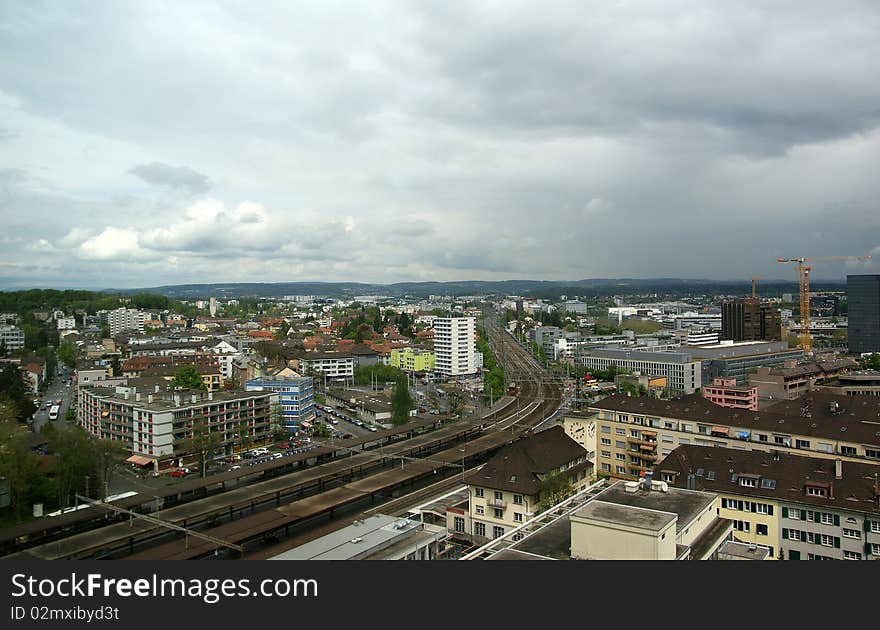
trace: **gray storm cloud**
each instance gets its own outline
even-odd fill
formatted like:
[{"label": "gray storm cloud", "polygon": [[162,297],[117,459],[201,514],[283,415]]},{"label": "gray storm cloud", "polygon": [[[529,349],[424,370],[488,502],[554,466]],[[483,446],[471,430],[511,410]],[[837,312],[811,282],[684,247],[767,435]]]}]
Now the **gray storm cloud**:
[{"label": "gray storm cloud", "polygon": [[[379,0],[368,3],[225,2],[215,5],[80,2],[6,5],[0,17],[0,215],[7,231],[0,257],[0,286],[145,286],[180,282],[314,279],[367,281],[678,276],[715,278],[788,277],[791,270],[775,262],[776,257],[867,254],[880,244],[880,63],[880,5],[866,0],[714,3],[687,0],[627,2],[412,2]],[[842,277],[850,268],[828,263],[816,277]]]}]

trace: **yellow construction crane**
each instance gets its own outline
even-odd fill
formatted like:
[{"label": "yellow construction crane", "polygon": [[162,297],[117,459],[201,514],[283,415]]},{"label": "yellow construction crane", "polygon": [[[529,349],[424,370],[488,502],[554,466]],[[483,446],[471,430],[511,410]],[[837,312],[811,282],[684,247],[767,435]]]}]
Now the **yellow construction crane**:
[{"label": "yellow construction crane", "polygon": [[805,262],[828,261],[867,260],[871,259],[870,255],[863,256],[837,256],[789,258],[777,258],[778,263],[798,263],[800,303],[800,344],[806,355],[811,355],[810,316],[810,292],[809,277],[812,267],[804,264]]},{"label": "yellow construction crane", "polygon": [[756,276],[752,276],[751,279],[752,294],[752,298],[755,299],[757,298],[756,293],[756,281],[765,279],[766,278]]}]

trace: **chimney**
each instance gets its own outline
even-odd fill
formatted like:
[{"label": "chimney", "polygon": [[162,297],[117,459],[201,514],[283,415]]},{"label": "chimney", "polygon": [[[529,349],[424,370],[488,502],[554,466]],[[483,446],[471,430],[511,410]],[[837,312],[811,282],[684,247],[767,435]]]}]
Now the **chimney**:
[{"label": "chimney", "polygon": [[695,475],[691,473],[689,473],[687,477],[687,489],[690,490],[695,490]]},{"label": "chimney", "polygon": [[141,398],[141,394],[140,393],[136,393],[135,396],[135,401],[140,402]]},{"label": "chimney", "polygon": [[651,491],[653,471],[646,471],[644,476],[643,489],[646,491]]},{"label": "chimney", "polygon": [[148,404],[152,404],[153,402],[153,394],[148,394],[147,399]]},{"label": "chimney", "polygon": [[154,386],[154,393],[159,393],[160,389],[160,387],[158,384]]},{"label": "chimney", "polygon": [[208,394],[208,400],[213,400],[213,391],[209,391]]},{"label": "chimney", "polygon": [[839,480],[843,478],[843,465],[842,460],[838,458],[835,461],[835,478]]},{"label": "chimney", "polygon": [[196,404],[198,396],[196,393],[192,393],[194,394],[191,394],[191,402]]},{"label": "chimney", "polygon": [[176,407],[179,407],[181,402],[180,395],[178,394],[174,394],[173,396],[173,400]]}]

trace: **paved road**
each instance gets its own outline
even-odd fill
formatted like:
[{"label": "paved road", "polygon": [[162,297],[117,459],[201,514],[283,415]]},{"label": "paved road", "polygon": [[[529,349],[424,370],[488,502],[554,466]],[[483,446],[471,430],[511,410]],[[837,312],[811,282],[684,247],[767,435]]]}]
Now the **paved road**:
[{"label": "paved road", "polygon": [[59,399],[63,400],[58,418],[57,423],[63,423],[66,412],[70,406],[72,387],[65,386],[64,381],[70,378],[69,371],[65,368],[62,376],[53,375],[53,379],[46,391],[41,397],[40,408],[34,417],[33,427],[35,432],[39,432],[43,427],[50,422],[48,417],[49,413],[49,409],[44,407],[44,402],[50,402]]}]

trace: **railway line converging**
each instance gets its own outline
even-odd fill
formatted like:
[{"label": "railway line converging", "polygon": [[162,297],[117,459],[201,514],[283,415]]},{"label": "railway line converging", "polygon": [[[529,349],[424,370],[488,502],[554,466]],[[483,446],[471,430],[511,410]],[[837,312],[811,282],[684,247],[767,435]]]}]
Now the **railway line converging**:
[{"label": "railway line converging", "polygon": [[[113,505],[83,509],[81,515],[65,515],[67,531],[31,531],[17,538],[11,537],[14,532],[0,532],[0,544],[4,550],[14,552],[4,558],[93,559],[101,558],[162,559],[235,558],[252,556],[279,542],[382,502],[395,499],[449,477],[459,476],[466,466],[480,464],[501,447],[546,421],[562,404],[562,388],[545,374],[543,367],[506,332],[487,318],[486,333],[500,360],[517,385],[517,395],[504,397],[482,417],[461,420],[438,428],[427,424],[418,429],[377,434],[350,446],[332,443],[294,458],[287,458],[242,471],[195,481],[167,497],[133,497]],[[160,524],[156,519],[188,531],[174,531]],[[150,521],[131,514],[150,512]]]}]

